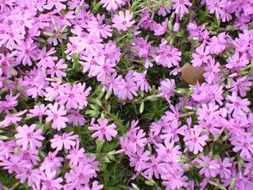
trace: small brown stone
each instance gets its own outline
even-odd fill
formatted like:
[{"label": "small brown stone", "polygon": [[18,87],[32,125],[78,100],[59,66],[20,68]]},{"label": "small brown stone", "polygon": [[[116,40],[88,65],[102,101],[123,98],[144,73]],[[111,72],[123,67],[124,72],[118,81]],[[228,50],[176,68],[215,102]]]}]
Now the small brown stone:
[{"label": "small brown stone", "polygon": [[185,64],[184,65],[181,70],[181,77],[185,82],[189,84],[193,84],[193,85],[197,83],[197,82],[202,83],[204,81],[203,72],[204,74],[204,69],[201,65],[201,67],[193,67],[191,64],[187,63]]}]

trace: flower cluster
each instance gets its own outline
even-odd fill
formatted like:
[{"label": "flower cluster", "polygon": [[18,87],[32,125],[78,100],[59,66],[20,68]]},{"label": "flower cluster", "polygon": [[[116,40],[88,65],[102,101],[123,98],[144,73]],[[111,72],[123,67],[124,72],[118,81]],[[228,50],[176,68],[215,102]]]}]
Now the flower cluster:
[{"label": "flower cluster", "polygon": [[[131,179],[131,190],[154,188],[170,190],[187,189],[240,189],[251,190],[253,186],[253,115],[252,111],[253,63],[253,4],[252,0],[173,0],[169,1],[109,0],[92,1],[76,0],[7,0],[0,3],[0,167],[13,176],[11,184],[0,181],[5,189],[23,189],[29,187],[35,190],[80,190],[122,189],[126,187]],[[128,180],[123,183],[122,176]]]}]

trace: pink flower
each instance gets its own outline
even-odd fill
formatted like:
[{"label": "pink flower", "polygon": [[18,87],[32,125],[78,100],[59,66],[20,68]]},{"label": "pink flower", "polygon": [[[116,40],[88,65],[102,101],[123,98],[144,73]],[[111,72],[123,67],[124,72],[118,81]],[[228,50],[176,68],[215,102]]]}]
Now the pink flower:
[{"label": "pink flower", "polygon": [[129,71],[125,77],[126,78],[121,80],[121,85],[119,85],[119,87],[116,92],[115,92],[118,97],[124,100],[131,100],[135,97],[133,96],[137,96],[138,87],[134,79],[133,75],[133,71]]},{"label": "pink flower", "polygon": [[27,161],[20,158],[20,156],[16,156],[12,154],[11,154],[9,159],[4,159],[0,161],[0,166],[4,168],[2,169],[8,170],[8,173],[11,174],[15,172],[15,173],[19,173],[23,171],[24,169],[29,167],[30,165],[31,164]]},{"label": "pink flower", "polygon": [[164,164],[162,163],[162,159],[159,157],[151,156],[150,158],[150,162],[148,164],[147,168],[143,173],[143,175],[147,177],[148,179],[152,179],[154,175],[157,178],[159,178],[160,174],[161,174],[163,169],[164,169]]},{"label": "pink flower", "polygon": [[27,182],[30,187],[39,188],[39,186],[41,181],[40,177],[41,179],[41,173],[39,169],[32,169],[32,166],[31,166],[27,168],[25,168],[20,174],[19,172],[16,176],[16,178],[20,180],[21,184],[22,183],[26,182],[27,179]]},{"label": "pink flower", "polygon": [[77,142],[76,145],[76,146],[71,149],[70,150],[67,156],[66,157],[69,161],[69,163],[73,166],[77,166],[81,159],[84,158],[85,154],[84,155],[85,150],[84,149],[79,147],[79,143],[81,142]]},{"label": "pink flower", "polygon": [[57,151],[53,152],[49,152],[47,156],[44,159],[40,166],[40,170],[43,171],[47,170],[52,171],[56,171],[62,166],[63,158],[59,157],[57,157]]},{"label": "pink flower", "polygon": [[21,62],[23,65],[27,65],[31,66],[32,65],[32,61],[37,60],[38,60],[38,56],[37,47],[33,42],[32,40],[28,40],[16,46],[15,47],[16,51],[14,51],[14,55],[16,55],[17,56],[16,61],[19,65]]},{"label": "pink flower", "polygon": [[55,100],[60,94],[61,93],[62,93],[64,87],[61,83],[61,81],[56,81],[58,82],[52,82],[50,85],[52,86],[48,86],[46,89],[46,96],[45,94],[46,100],[51,101]]},{"label": "pink flower", "polygon": [[213,1],[208,0],[207,2],[207,6],[210,13],[215,13],[216,17],[219,17],[219,15],[223,14],[224,10],[224,9],[227,5],[225,4],[227,4],[226,0],[211,0]]},{"label": "pink flower", "polygon": [[187,180],[186,176],[184,176],[182,171],[179,169],[175,168],[174,170],[174,167],[172,172],[167,172],[167,174],[164,178],[162,183],[166,188],[166,190],[172,190],[181,189],[187,185]]},{"label": "pink flower", "polygon": [[175,84],[175,80],[173,79],[165,79],[161,81],[160,84],[159,91],[159,95],[164,97],[168,102],[170,102],[170,98],[174,96],[176,87]]},{"label": "pink flower", "polygon": [[147,92],[151,90],[151,88],[146,78],[146,72],[142,73],[134,72],[133,74],[133,78],[135,81],[137,85],[140,89],[142,91],[143,91]]},{"label": "pink flower", "polygon": [[240,94],[241,97],[245,97],[248,91],[250,91],[252,85],[253,85],[252,81],[251,81],[246,77],[239,77],[241,78],[237,78],[237,79],[235,82],[232,78],[231,81],[231,87],[230,91],[233,92],[237,92],[235,93]]},{"label": "pink flower", "polygon": [[14,97],[12,93],[9,93],[11,94],[7,94],[5,97],[5,100],[0,101],[0,113],[4,111],[6,112],[7,111],[11,110],[15,107],[16,107],[18,102],[18,98],[20,94],[16,94]]},{"label": "pink flower", "polygon": [[66,8],[66,5],[61,2],[65,2],[68,0],[47,0],[47,4],[43,6],[45,7],[44,8],[49,10],[53,8],[55,6],[58,11],[62,11],[61,10]]},{"label": "pink flower", "polygon": [[91,165],[83,163],[79,163],[78,165],[73,167],[73,169],[69,172],[65,174],[66,181],[68,184],[66,185],[70,187],[70,189],[81,189],[82,186],[83,188],[83,185],[87,185],[90,181],[90,179],[94,177],[96,174],[95,170],[91,167]]},{"label": "pink flower", "polygon": [[24,160],[25,160],[34,165],[38,164],[38,163],[40,160],[39,153],[38,149],[32,149],[24,150],[20,149],[18,154],[20,157],[21,158]]},{"label": "pink flower", "polygon": [[130,164],[131,167],[134,167],[135,171],[139,173],[145,171],[143,170],[147,169],[149,161],[150,161],[150,157],[151,155],[149,151],[145,151],[144,149],[139,149],[138,151],[133,153],[129,154]]},{"label": "pink flower", "polygon": [[92,134],[93,139],[94,138],[98,138],[99,141],[106,139],[107,141],[111,141],[112,139],[112,137],[116,137],[117,133],[116,129],[116,125],[114,124],[112,124],[108,125],[109,121],[106,119],[98,118],[97,121],[99,123],[95,123],[95,119],[92,119],[91,124],[89,125],[91,125],[88,129],[96,132]]},{"label": "pink flower", "polygon": [[209,36],[209,32],[206,30],[204,25],[198,26],[195,22],[191,22],[187,25],[187,29],[190,34],[190,38],[191,37],[195,39],[202,40],[206,40]]},{"label": "pink flower", "polygon": [[88,104],[87,99],[87,98],[90,93],[91,88],[86,88],[86,84],[84,82],[83,84],[79,83],[73,85],[73,87],[71,87],[71,85],[67,83],[62,89],[60,96],[56,99],[58,99],[60,104],[63,105],[67,104],[66,105],[66,108],[69,109],[83,109]]},{"label": "pink flower", "polygon": [[103,38],[107,38],[112,36],[112,30],[110,25],[103,24],[103,23],[105,19],[105,15],[99,15],[98,13],[97,17],[95,17],[90,21],[88,23],[87,29],[89,32],[94,34],[95,35],[101,36]]},{"label": "pink flower", "polygon": [[157,23],[154,21],[151,27],[151,30],[154,31],[154,35],[157,36],[161,36],[165,34],[167,30],[168,24],[168,20],[166,17],[165,21],[164,21],[160,24],[161,23]]},{"label": "pink flower", "polygon": [[7,114],[4,119],[4,120],[0,122],[0,127],[7,127],[11,125],[12,124],[17,125],[18,122],[22,120],[23,116],[26,112],[28,110],[23,110],[23,111],[13,114]]},{"label": "pink flower", "polygon": [[57,77],[61,79],[62,77],[66,77],[66,73],[62,70],[65,70],[67,68],[67,64],[65,64],[63,59],[60,59],[56,64],[50,65],[48,70],[48,74],[50,74],[52,78],[55,77]]},{"label": "pink flower", "polygon": [[61,135],[56,134],[50,141],[51,143],[51,147],[57,150],[58,151],[62,150],[63,148],[67,150],[71,149],[72,146],[73,148],[76,144],[76,139],[77,141],[78,137],[77,135],[73,135],[73,132],[69,132],[71,133],[64,133]]},{"label": "pink flower", "polygon": [[132,121],[131,123],[131,127],[127,132],[125,135],[120,138],[120,143],[122,148],[125,152],[125,153],[129,155],[130,154],[133,152],[135,152],[140,149],[144,148],[148,141],[147,142],[146,134],[143,129],[140,129],[140,127],[136,125],[138,125],[138,121]]},{"label": "pink flower", "polygon": [[42,142],[40,141],[44,140],[44,137],[41,135],[42,131],[41,129],[36,130],[36,126],[37,125],[33,124],[29,126],[25,125],[21,127],[22,126],[17,127],[17,132],[18,132],[15,136],[17,145],[19,145],[21,146],[23,150],[32,149],[40,148],[42,146]]},{"label": "pink flower", "polygon": [[213,59],[210,59],[209,61],[204,68],[205,72],[204,74],[203,74],[206,81],[211,84],[211,83],[215,83],[219,77],[220,68],[220,64]]},{"label": "pink flower", "polygon": [[250,112],[249,105],[250,107],[250,101],[249,103],[248,99],[243,99],[238,96],[236,92],[233,92],[232,95],[227,96],[228,103],[227,101],[226,105],[226,109],[227,108],[229,113],[233,113],[233,115],[237,115],[240,114],[238,115],[244,114]]},{"label": "pink flower", "polygon": [[158,50],[157,51],[157,57],[156,55],[155,60],[158,65],[163,65],[161,66],[170,68],[174,66],[179,66],[179,62],[181,61],[181,53],[178,49],[173,47],[169,45],[168,45],[166,40],[163,40],[160,45]]},{"label": "pink flower", "polygon": [[202,175],[203,175],[203,173],[206,178],[215,177],[219,174],[220,171],[219,170],[220,166],[218,162],[216,161],[218,160],[213,160],[208,156],[206,156],[202,155],[201,157],[193,161],[194,165],[195,163],[197,168],[201,168],[199,173]]},{"label": "pink flower", "polygon": [[133,19],[133,13],[132,13],[128,10],[124,12],[121,11],[117,14],[119,15],[115,15],[112,20],[113,24],[112,26],[118,30],[121,31],[121,30],[123,31],[127,31],[128,29],[129,28],[133,26],[134,22],[132,19]]},{"label": "pink flower", "polygon": [[208,47],[211,54],[213,54],[217,55],[221,53],[227,48],[228,44],[227,40],[228,36],[227,34],[223,32],[223,33],[218,34],[217,36],[213,36],[210,40],[209,44],[208,42]]},{"label": "pink flower", "polygon": [[133,39],[132,51],[140,58],[143,58],[145,62],[144,63],[145,68],[148,68],[153,66],[153,65],[150,60],[151,55],[152,57],[152,51],[151,53],[152,48],[151,44],[146,41],[148,40],[144,40],[146,39],[139,37],[137,37]]},{"label": "pink flower", "polygon": [[220,107],[212,103],[208,103],[210,104],[201,104],[203,105],[199,108],[197,110],[198,119],[201,120],[208,120],[209,118],[212,119],[217,118],[219,113],[218,110],[219,108]]},{"label": "pink flower", "polygon": [[189,150],[195,154],[198,154],[199,152],[203,152],[203,148],[206,144],[207,139],[208,141],[208,136],[206,135],[202,135],[202,129],[198,126],[193,127],[195,128],[190,128],[185,134],[184,139],[186,146]]},{"label": "pink flower", "polygon": [[41,186],[42,184],[41,190],[61,190],[63,186],[62,185],[63,179],[60,177],[57,178],[56,175],[56,171],[45,170],[45,172],[42,172],[41,175]]},{"label": "pink flower", "polygon": [[38,96],[43,96],[45,93],[45,89],[48,84],[48,82],[46,80],[46,73],[42,72],[44,71],[40,69],[37,69],[35,66],[33,70],[29,72],[28,77],[27,75],[24,79],[24,81],[26,88],[26,94],[31,97],[34,98]]},{"label": "pink flower", "polygon": [[33,109],[30,109],[28,115],[27,113],[27,117],[31,118],[35,117],[39,117],[40,122],[42,122],[42,118],[45,114],[47,109],[47,107],[43,104],[39,105],[35,105]]},{"label": "pink flower", "polygon": [[97,182],[99,181],[95,181],[92,183],[92,187],[86,186],[85,186],[83,190],[101,190],[105,187]]},{"label": "pink flower", "polygon": [[77,111],[71,110],[67,117],[68,117],[69,123],[73,124],[75,126],[83,126],[86,121],[82,114],[81,114]]},{"label": "pink flower", "polygon": [[53,104],[55,105],[49,104],[48,106],[48,110],[46,111],[47,119],[46,117],[46,122],[51,122],[52,120],[52,128],[59,130],[63,128],[66,128],[66,123],[68,123],[68,118],[66,116],[67,113],[64,107],[65,106],[62,106],[57,103]]},{"label": "pink flower", "polygon": [[125,0],[100,0],[100,2],[103,6],[104,7],[105,7],[107,11],[114,11],[118,9],[120,7],[125,4]]},{"label": "pink flower", "polygon": [[246,53],[239,54],[241,53],[237,52],[236,53],[232,55],[232,56],[228,58],[227,63],[225,66],[226,66],[226,68],[237,71],[238,70],[239,70],[244,67],[248,65],[249,61],[249,59]]},{"label": "pink flower", "polygon": [[203,64],[209,63],[208,62],[210,58],[211,60],[211,56],[209,54],[209,50],[206,46],[205,48],[205,44],[201,44],[197,49],[196,47],[196,53],[193,53],[192,58],[191,64],[192,63],[194,67],[198,67],[202,65]]},{"label": "pink flower", "polygon": [[244,134],[246,135],[234,135],[231,139],[231,144],[235,145],[234,146],[233,151],[235,152],[239,152],[240,150],[240,155],[242,159],[247,160],[247,159],[251,159],[253,155],[253,136],[249,134]]},{"label": "pink flower", "polygon": [[231,176],[231,172],[232,162],[230,158],[226,157],[223,160],[221,159],[218,160],[219,166],[220,164],[219,170],[221,178],[229,179]]},{"label": "pink flower", "polygon": [[122,77],[121,75],[117,75],[117,74],[115,71],[114,73],[108,74],[105,79],[100,82],[105,86],[105,87],[107,91],[107,93],[111,94],[112,93],[116,94],[117,96],[120,92],[120,88],[122,83]]},{"label": "pink flower", "polygon": [[2,24],[1,22],[0,26],[2,31],[0,33],[0,47],[1,47],[5,44],[6,47],[11,50],[15,48],[17,44],[21,44],[23,39],[24,39],[24,35],[21,31],[22,28],[14,28],[16,29],[11,28],[11,26],[7,24]]},{"label": "pink flower", "polygon": [[189,6],[193,5],[192,4],[189,0],[172,0],[173,4],[173,9],[175,9],[175,14],[176,12],[179,16],[181,20],[182,19],[184,15],[188,13],[189,12],[188,7]]},{"label": "pink flower", "polygon": [[139,37],[137,37],[133,39],[133,43],[132,48],[133,52],[139,56],[137,57],[144,58],[148,57],[151,53],[151,49],[152,47],[150,43],[145,40],[146,39]]},{"label": "pink flower", "polygon": [[52,67],[54,64],[55,66],[55,61],[59,60],[58,59],[58,57],[52,55],[54,55],[56,51],[54,48],[52,48],[47,51],[45,47],[43,48],[42,48],[39,55],[39,59],[40,61],[38,62],[38,66],[39,66],[45,69],[45,68]]}]

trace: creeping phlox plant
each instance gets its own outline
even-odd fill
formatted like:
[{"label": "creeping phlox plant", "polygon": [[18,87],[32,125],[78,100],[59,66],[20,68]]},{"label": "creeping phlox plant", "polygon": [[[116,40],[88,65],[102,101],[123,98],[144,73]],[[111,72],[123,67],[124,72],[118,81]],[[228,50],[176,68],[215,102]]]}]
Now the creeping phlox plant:
[{"label": "creeping phlox plant", "polygon": [[253,115],[252,111],[253,91],[253,0],[1,0],[0,6],[0,189],[22,190],[26,189],[43,190],[176,190],[213,190],[253,190]]}]

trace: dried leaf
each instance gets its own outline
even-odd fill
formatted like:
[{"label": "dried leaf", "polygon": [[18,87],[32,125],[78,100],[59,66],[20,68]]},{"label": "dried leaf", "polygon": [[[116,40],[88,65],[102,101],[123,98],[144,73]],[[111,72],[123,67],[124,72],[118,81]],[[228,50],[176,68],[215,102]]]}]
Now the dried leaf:
[{"label": "dried leaf", "polygon": [[197,82],[202,83],[204,80],[203,74],[204,72],[204,68],[202,67],[193,67],[191,64],[187,63],[182,67],[181,76],[181,77],[186,83],[191,84],[196,84]]}]

